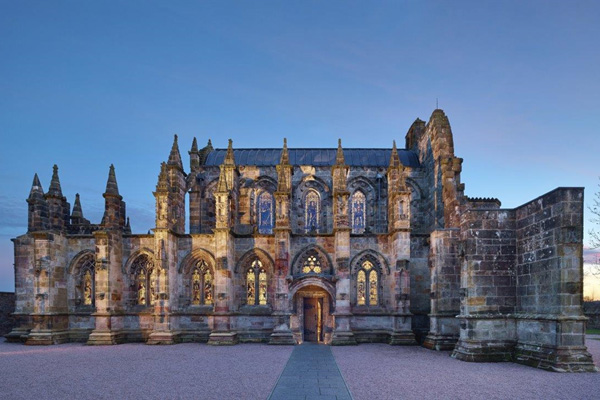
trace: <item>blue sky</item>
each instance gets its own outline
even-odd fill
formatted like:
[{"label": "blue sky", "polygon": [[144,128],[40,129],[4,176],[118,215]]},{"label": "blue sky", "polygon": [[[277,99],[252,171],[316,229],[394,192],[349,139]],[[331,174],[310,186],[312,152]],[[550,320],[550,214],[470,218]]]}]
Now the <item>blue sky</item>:
[{"label": "blue sky", "polygon": [[0,291],[14,289],[12,238],[27,231],[26,198],[36,171],[47,191],[54,163],[58,164],[63,191],[72,205],[76,193],[80,193],[85,217],[97,223],[103,214],[103,193],[110,163],[115,164],[119,188],[127,204],[134,232],[144,232],[153,227],[153,191],[161,162],[167,158],[174,132],[179,135],[185,162],[194,135],[202,146],[211,137],[216,147],[224,147],[230,137],[236,147],[278,147],[286,136],[291,147],[335,147],[339,136],[346,147],[390,147],[393,139],[403,144],[406,130],[417,117],[427,121],[438,99],[453,127],[456,155],[464,158],[462,178],[469,196],[499,197],[505,207],[515,207],[558,186],[585,186],[587,204],[597,187],[599,171],[597,153],[600,125],[600,2],[503,1],[281,2],[0,1],[0,268]]}]

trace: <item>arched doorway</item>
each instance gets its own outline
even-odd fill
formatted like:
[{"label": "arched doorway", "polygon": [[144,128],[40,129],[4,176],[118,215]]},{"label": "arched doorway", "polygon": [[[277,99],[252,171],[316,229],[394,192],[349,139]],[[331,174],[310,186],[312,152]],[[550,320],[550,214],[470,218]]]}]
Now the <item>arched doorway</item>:
[{"label": "arched doorway", "polygon": [[297,283],[293,285],[292,289],[293,313],[291,317],[291,328],[297,343],[310,342],[330,344],[334,325],[334,319],[333,286],[321,279],[315,278],[309,278]]}]

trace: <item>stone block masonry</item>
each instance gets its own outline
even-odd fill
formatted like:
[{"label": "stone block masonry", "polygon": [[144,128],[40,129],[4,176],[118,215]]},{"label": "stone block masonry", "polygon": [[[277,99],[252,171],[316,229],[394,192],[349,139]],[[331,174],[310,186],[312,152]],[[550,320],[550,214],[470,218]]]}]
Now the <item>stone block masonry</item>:
[{"label": "stone block masonry", "polygon": [[8,334],[13,328],[15,324],[15,321],[12,315],[15,309],[15,293],[11,292],[0,292],[0,336]]}]

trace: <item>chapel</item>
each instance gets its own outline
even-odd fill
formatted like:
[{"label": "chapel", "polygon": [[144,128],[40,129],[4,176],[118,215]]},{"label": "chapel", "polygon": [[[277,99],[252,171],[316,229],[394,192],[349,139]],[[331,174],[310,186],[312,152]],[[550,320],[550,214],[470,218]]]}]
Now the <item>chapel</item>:
[{"label": "chapel", "polygon": [[105,212],[99,224],[85,219],[79,194],[72,208],[63,195],[56,165],[47,192],[35,174],[28,200],[28,231],[15,239],[16,327],[6,338],[35,346],[75,341],[99,346],[133,341],[154,344],[200,342],[216,345],[256,342],[291,345],[309,341],[330,345],[353,345],[366,342],[381,342],[393,345],[421,345],[433,350],[451,350],[454,358],[467,361],[513,361],[556,371],[593,371],[595,367],[585,345],[585,318],[582,312],[583,188],[561,187],[513,209],[502,208],[498,198],[469,198],[461,181],[462,159],[455,156],[453,137],[448,117],[437,108],[427,123],[417,118],[407,131],[403,148],[347,148],[339,140],[335,148],[288,148],[285,138],[282,147],[238,149],[230,139],[227,148],[199,147],[195,137],[188,153],[190,162],[184,165],[176,135],[167,160],[161,164],[155,189],[155,225],[146,233],[132,233],[114,167],[110,166],[105,192]]}]

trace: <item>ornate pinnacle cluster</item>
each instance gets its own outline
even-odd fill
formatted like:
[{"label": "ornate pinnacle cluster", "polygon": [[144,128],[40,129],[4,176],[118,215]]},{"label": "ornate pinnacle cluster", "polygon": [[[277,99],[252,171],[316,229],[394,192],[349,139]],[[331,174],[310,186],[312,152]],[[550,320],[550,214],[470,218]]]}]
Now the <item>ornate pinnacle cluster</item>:
[{"label": "ornate pinnacle cluster", "polygon": [[345,165],[344,153],[343,152],[341,141],[341,139],[338,139],[338,146],[336,156],[336,165]]},{"label": "ornate pinnacle cluster", "polygon": [[175,133],[173,143],[167,164],[170,166],[175,166],[183,170],[183,166],[181,156],[179,151],[178,142],[178,137]]},{"label": "ornate pinnacle cluster", "polygon": [[288,139],[284,138],[283,147],[281,154],[280,160],[280,164],[283,165],[289,165],[289,154],[287,146],[287,140]]},{"label": "ornate pinnacle cluster", "polygon": [[393,146],[390,159],[389,168],[398,168],[402,165],[401,164],[399,157],[395,140],[393,142]]}]

